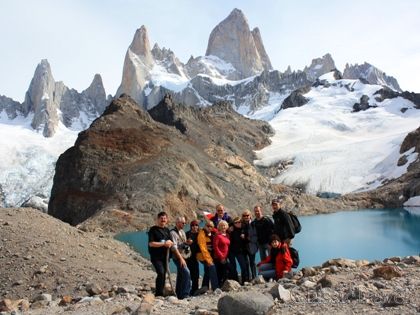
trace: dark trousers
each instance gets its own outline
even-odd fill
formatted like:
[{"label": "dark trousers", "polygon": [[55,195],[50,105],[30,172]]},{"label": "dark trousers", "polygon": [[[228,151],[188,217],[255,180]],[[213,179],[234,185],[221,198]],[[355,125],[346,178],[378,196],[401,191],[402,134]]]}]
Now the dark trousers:
[{"label": "dark trousers", "polygon": [[218,288],[219,288],[217,274],[216,266],[214,264],[210,265],[206,265],[208,264],[204,262],[203,264],[204,266],[204,274],[202,283],[202,287],[205,286],[209,288],[209,284],[211,284],[211,288],[213,291]]},{"label": "dark trousers", "polygon": [[256,276],[256,267],[255,260],[256,254],[254,254],[246,253],[249,264],[250,270],[251,271],[249,275],[252,277],[249,279],[254,279]]},{"label": "dark trousers", "polygon": [[236,261],[237,261],[240,267],[241,273],[241,280],[240,282],[242,285],[245,281],[249,281],[249,265],[248,258],[245,254],[241,253],[230,253],[229,255],[230,273],[229,278],[234,280],[239,281],[239,279],[236,266]]},{"label": "dark trousers", "polygon": [[161,260],[152,258],[151,262],[154,267],[157,274],[155,285],[155,295],[158,296],[163,296],[163,292],[165,284],[166,274],[167,269],[166,268],[166,259]]},{"label": "dark trousers", "polygon": [[199,283],[199,263],[197,259],[196,260],[195,255],[191,255],[193,256],[187,259],[187,265],[190,272],[191,280],[192,283],[190,295],[192,296],[198,289]]},{"label": "dark trousers", "polygon": [[222,287],[224,282],[227,280],[228,276],[229,268],[230,270],[229,265],[227,261],[224,262],[226,263],[222,263],[219,261],[215,261],[219,286],[220,287]]}]

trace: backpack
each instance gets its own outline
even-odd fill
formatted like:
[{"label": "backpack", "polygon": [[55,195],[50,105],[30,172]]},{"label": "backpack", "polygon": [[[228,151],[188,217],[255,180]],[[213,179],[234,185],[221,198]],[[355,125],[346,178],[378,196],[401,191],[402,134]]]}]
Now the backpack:
[{"label": "backpack", "polygon": [[300,223],[297,217],[294,213],[290,212],[288,212],[288,213],[293,224],[293,227],[292,225],[295,234],[299,233],[300,232],[302,228]]},{"label": "backpack", "polygon": [[299,264],[300,260],[299,259],[299,255],[298,251],[294,248],[293,247],[289,247],[289,251],[292,259],[293,261],[292,268],[297,268]]}]

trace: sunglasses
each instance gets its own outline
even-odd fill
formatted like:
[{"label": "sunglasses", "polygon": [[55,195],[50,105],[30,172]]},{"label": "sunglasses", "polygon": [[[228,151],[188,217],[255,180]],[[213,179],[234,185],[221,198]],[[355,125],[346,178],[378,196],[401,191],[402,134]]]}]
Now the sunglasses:
[{"label": "sunglasses", "polygon": [[251,215],[242,215],[242,217],[249,217]]}]

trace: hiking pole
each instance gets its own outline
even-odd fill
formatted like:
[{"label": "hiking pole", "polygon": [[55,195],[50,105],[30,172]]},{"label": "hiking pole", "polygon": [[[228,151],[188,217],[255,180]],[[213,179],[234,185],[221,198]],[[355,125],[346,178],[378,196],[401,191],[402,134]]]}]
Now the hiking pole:
[{"label": "hiking pole", "polygon": [[171,276],[169,265],[169,260],[170,248],[167,248],[166,261],[166,268],[169,282],[171,289],[175,296],[177,296],[176,294],[176,290],[175,292],[172,281]]}]

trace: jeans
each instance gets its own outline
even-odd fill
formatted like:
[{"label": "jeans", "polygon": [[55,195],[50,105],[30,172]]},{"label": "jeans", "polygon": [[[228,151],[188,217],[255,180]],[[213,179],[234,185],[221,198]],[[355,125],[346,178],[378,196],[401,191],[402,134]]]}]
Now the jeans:
[{"label": "jeans", "polygon": [[163,296],[163,292],[165,284],[166,270],[166,259],[161,260],[159,259],[153,259],[152,257],[151,262],[154,267],[157,274],[155,285],[155,295],[158,296]]},{"label": "jeans", "polygon": [[265,264],[261,264],[259,268],[259,274],[261,275],[267,280],[271,278],[274,279],[276,279],[276,273],[275,266],[271,263],[263,263]]},{"label": "jeans", "polygon": [[190,293],[191,289],[191,279],[190,272],[187,266],[183,267],[180,263],[178,259],[173,259],[174,262],[177,268],[176,289],[175,289],[177,297],[181,299],[188,297]]},{"label": "jeans", "polygon": [[190,273],[192,284],[190,293],[191,297],[198,289],[199,283],[199,263],[195,257],[195,255],[191,255],[193,256],[187,259],[187,264],[189,271],[190,269]]},{"label": "jeans", "polygon": [[267,244],[258,244],[258,248],[260,253],[261,262],[262,261],[269,255],[269,245]]},{"label": "jeans", "polygon": [[204,261],[204,274],[202,284],[202,286],[206,286],[209,287],[209,282],[211,283],[211,287],[213,291],[219,287],[217,275],[216,266],[213,264],[209,266]]}]

